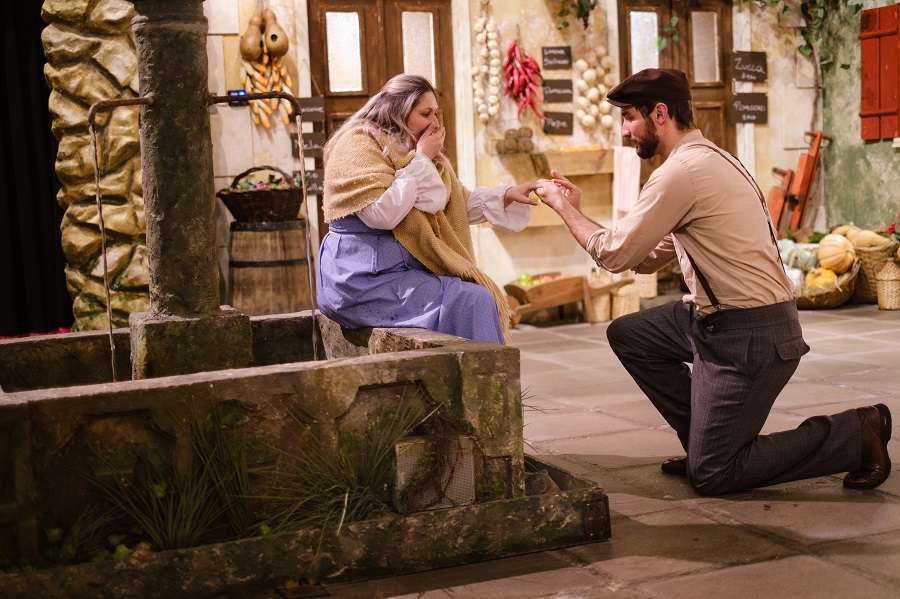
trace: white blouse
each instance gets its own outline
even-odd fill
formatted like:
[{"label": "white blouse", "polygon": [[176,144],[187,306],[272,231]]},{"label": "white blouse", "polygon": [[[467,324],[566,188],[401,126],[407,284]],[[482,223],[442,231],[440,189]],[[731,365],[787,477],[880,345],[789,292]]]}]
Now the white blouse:
[{"label": "white blouse", "polygon": [[[441,210],[447,205],[448,193],[434,164],[426,155],[418,153],[407,166],[397,171],[394,182],[377,201],[359,211],[357,215],[369,228],[391,230],[406,216],[413,207],[432,214]],[[510,186],[502,185],[494,188],[478,187],[472,190],[467,201],[467,213],[470,224],[489,222],[500,229],[511,232],[521,231],[529,221],[531,209],[529,205],[513,201],[508,208],[504,207],[504,194]]]}]

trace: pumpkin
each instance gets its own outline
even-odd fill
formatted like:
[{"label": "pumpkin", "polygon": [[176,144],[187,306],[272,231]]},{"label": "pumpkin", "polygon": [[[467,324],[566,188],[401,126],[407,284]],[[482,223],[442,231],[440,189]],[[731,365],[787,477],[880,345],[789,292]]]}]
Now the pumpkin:
[{"label": "pumpkin", "polygon": [[850,268],[855,260],[856,254],[854,247],[850,240],[841,235],[832,233],[824,236],[819,243],[818,258],[820,266],[833,271],[836,274],[842,274]]},{"label": "pumpkin", "polygon": [[819,267],[807,273],[804,281],[806,288],[811,289],[825,287],[836,282],[837,276],[835,272],[827,268]]}]

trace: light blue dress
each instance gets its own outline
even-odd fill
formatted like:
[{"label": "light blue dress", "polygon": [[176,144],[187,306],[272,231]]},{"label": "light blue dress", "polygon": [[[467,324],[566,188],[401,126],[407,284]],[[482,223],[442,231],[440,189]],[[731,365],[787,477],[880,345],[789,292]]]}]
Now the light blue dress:
[{"label": "light blue dress", "polygon": [[409,327],[422,328],[478,341],[505,343],[495,300],[489,290],[479,285],[453,277],[438,276],[431,272],[395,239],[391,231],[369,228],[358,216],[351,215],[331,222],[320,247],[317,277],[317,298],[320,311],[329,318],[347,328],[378,327]]}]

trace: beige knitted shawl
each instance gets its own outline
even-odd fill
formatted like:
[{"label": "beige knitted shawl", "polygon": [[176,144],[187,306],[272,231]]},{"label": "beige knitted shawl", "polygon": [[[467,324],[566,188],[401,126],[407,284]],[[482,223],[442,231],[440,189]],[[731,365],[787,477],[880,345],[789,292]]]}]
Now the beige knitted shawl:
[{"label": "beige knitted shawl", "polygon": [[[509,340],[508,327],[510,319],[508,300],[494,282],[476,267],[466,207],[469,192],[458,179],[449,162],[442,154],[433,161],[448,191],[448,201],[445,209],[432,215],[413,208],[403,220],[394,228],[393,233],[398,242],[435,274],[456,277],[485,286],[492,294],[496,302],[505,340]],[[344,133],[330,150],[324,177],[323,212],[327,222],[355,213],[379,199],[395,180],[396,171],[408,165],[416,153],[390,149],[386,152],[387,136],[379,133],[370,133],[362,127],[357,127]]]}]

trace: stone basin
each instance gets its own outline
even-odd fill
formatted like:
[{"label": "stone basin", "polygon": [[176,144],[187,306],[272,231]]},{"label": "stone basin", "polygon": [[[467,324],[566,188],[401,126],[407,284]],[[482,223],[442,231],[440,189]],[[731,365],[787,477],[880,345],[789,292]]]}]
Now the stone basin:
[{"label": "stone basin", "polygon": [[[481,460],[475,470],[473,504],[420,511],[345,525],[338,531],[327,531],[317,552],[321,531],[276,534],[179,550],[143,553],[123,560],[49,568],[29,574],[0,574],[0,596],[19,596],[27,589],[32,595],[81,596],[90,589],[114,588],[116,597],[186,597],[238,588],[272,589],[288,580],[354,580],[453,565],[610,538],[606,494],[599,488],[534,461],[526,468],[522,439],[522,409],[518,349],[471,341],[419,329],[370,329],[347,331],[321,315],[316,316],[321,361],[312,360],[312,313],[252,317],[253,367],[112,382],[108,333],[90,332],[0,342],[0,547],[19,560],[32,560],[46,548],[45,530],[70,524],[90,486],[79,471],[133,475],[135,450],[152,448],[180,467],[191,464],[192,452],[183,424],[194,414],[225,406],[240,413],[244,427],[270,447],[289,448],[311,430],[334,442],[350,427],[366,423],[379,410],[397,405],[412,393],[445,410],[476,442]],[[525,469],[548,469],[560,490],[536,495],[525,495]],[[115,330],[117,378],[130,378],[129,330]],[[273,461],[275,456],[262,450],[249,457],[256,465]]]}]

